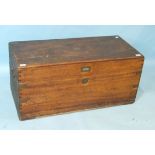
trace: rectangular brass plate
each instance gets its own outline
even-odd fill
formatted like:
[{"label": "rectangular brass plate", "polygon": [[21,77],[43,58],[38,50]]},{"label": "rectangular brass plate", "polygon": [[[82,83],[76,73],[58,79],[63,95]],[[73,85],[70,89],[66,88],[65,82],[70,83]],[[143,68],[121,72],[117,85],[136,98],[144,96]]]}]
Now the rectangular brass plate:
[{"label": "rectangular brass plate", "polygon": [[81,68],[81,71],[84,72],[90,72],[91,71],[91,67],[89,66],[85,66]]}]

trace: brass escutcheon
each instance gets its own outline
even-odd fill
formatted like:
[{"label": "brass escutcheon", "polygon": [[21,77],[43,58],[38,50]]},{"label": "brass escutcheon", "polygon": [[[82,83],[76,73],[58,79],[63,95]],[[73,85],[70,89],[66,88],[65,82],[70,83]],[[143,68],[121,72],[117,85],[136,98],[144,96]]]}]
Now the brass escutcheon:
[{"label": "brass escutcheon", "polygon": [[83,78],[82,80],[82,84],[87,84],[89,80],[89,78]]}]

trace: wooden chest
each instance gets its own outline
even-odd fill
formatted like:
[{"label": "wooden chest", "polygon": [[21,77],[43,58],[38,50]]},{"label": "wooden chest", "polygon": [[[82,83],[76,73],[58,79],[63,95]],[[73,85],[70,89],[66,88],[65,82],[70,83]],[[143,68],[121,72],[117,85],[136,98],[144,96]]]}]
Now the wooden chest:
[{"label": "wooden chest", "polygon": [[20,120],[35,118],[40,116],[56,114],[67,112],[75,111],[119,105],[133,103],[135,99],[141,75],[144,58],[144,56],[118,36],[107,36],[105,37],[90,37],[86,38],[64,39],[45,40],[37,41],[27,41],[11,42],[9,43],[10,65],[10,80],[12,92]]}]

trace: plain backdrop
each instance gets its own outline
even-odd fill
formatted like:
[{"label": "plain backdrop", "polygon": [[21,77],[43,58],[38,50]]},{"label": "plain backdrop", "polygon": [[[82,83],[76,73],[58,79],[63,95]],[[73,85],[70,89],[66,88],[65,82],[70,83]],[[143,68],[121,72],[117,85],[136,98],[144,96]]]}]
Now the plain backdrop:
[{"label": "plain backdrop", "polygon": [[[66,26],[43,26],[0,26],[0,129],[155,129],[155,63],[155,26],[112,26]],[[26,121],[19,121],[17,115],[10,89],[9,76],[9,70],[8,47],[8,42],[12,41],[49,39],[64,38],[86,37],[89,36],[105,36],[107,35],[119,35],[127,41],[134,47],[142,53],[145,57],[145,62],[144,66],[141,80],[140,85],[135,103],[130,105],[121,106],[87,111],[61,115],[45,117]]]}]

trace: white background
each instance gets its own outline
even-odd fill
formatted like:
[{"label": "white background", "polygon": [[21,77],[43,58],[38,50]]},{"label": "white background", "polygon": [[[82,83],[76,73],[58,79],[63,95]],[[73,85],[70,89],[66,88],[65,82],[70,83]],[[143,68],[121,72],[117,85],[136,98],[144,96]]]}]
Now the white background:
[{"label": "white background", "polygon": [[[47,0],[42,1],[36,0],[28,0],[24,1],[20,0],[5,0],[0,2],[0,23],[3,24],[96,24],[155,24],[154,17],[155,12],[154,5],[154,0],[141,1],[143,0],[131,0],[127,1],[123,0],[110,0],[106,1],[102,0],[93,0],[95,1],[87,0],[80,0],[76,1],[72,0],[60,0],[53,1],[51,0],[47,1]],[[122,155],[127,154],[155,154],[155,131],[106,131],[65,131],[61,132],[55,131],[24,131],[0,131],[0,154],[118,154]]]}]

